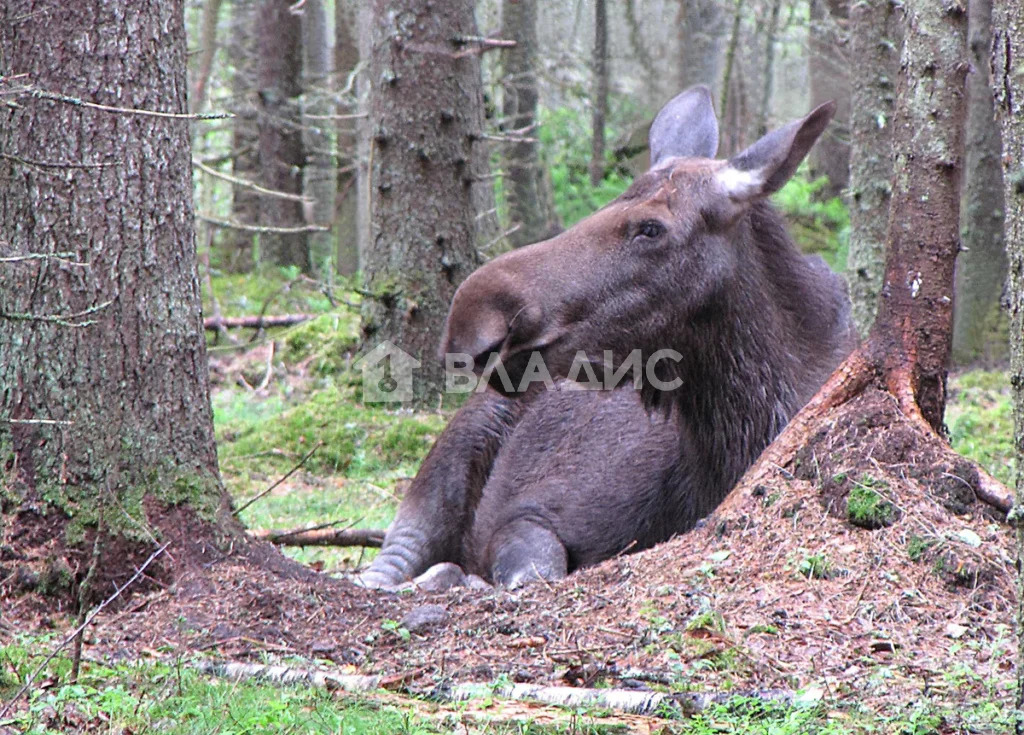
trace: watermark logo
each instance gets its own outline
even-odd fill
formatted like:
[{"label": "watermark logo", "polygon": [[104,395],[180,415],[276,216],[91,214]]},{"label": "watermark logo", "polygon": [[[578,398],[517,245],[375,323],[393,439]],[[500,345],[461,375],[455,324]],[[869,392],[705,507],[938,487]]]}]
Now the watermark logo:
[{"label": "watermark logo", "polygon": [[[612,390],[629,385],[638,390],[644,382],[657,391],[671,391],[681,387],[682,381],[670,367],[682,360],[682,355],[675,350],[661,349],[645,357],[641,350],[632,350],[624,360],[616,362],[610,350],[603,351],[601,360],[593,358],[584,351],[577,351],[560,387],[565,390]],[[555,389],[555,380],[540,352],[531,352],[521,373],[515,380],[493,353],[478,374],[473,356],[462,353],[445,354],[445,392],[452,394],[483,392],[489,383],[500,387],[506,394],[525,393],[538,384],[546,389]],[[404,402],[413,398],[413,371],[421,366],[421,361],[390,342],[383,342],[354,364],[363,374],[363,403]]]},{"label": "watermark logo", "polygon": [[390,341],[385,341],[356,361],[354,365],[362,374],[363,403],[383,403],[412,401],[413,395],[413,371],[421,366],[420,361]]}]

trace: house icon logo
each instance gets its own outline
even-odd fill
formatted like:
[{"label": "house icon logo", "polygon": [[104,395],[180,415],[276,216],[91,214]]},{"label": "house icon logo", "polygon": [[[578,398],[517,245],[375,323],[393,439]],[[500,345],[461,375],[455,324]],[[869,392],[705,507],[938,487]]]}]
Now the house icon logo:
[{"label": "house icon logo", "polygon": [[353,364],[362,374],[362,383],[363,403],[409,402],[413,397],[413,370],[422,366],[420,361],[391,342],[384,341]]}]

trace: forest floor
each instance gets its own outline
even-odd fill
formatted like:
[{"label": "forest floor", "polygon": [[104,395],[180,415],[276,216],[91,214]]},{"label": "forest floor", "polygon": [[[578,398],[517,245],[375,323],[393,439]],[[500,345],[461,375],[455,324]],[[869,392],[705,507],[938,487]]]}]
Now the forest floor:
[{"label": "forest floor", "polygon": [[[264,563],[277,555],[265,542],[216,551],[212,540],[204,559],[170,586],[152,587],[97,617],[85,635],[86,662],[212,660],[330,668],[341,674],[383,674],[385,687],[428,696],[464,682],[723,694],[732,714],[754,701],[783,695],[789,705],[813,713],[813,724],[779,732],[993,732],[1009,727],[1014,678],[1014,575],[1012,535],[996,512],[976,501],[960,466],[944,466],[932,445],[922,443],[885,394],[868,392],[841,409],[789,466],[778,468],[769,482],[737,489],[722,509],[692,532],[641,554],[625,555],[552,584],[538,583],[516,591],[455,589],[447,592],[387,594],[360,589],[344,577],[359,561],[360,551],[300,549],[288,553],[304,564]],[[213,357],[222,466],[237,502],[253,495],[320,441],[326,442],[298,472],[242,516],[251,528],[290,527],[318,519],[381,527],[389,521],[404,483],[449,414],[363,410],[353,405],[349,387],[322,378],[336,368],[338,319],[328,328],[310,325],[237,356]],[[1007,478],[1002,435],[985,442],[983,434],[1004,431],[998,374],[973,373],[962,378],[948,418],[952,435]],[[71,628],[72,619],[33,594],[4,600],[0,636]],[[502,713],[491,699],[455,710],[404,697],[398,701],[421,716],[542,722],[548,711],[533,706]],[[668,719],[612,715],[600,708],[570,710],[568,717],[586,716],[595,732],[605,725],[660,732]],[[46,560],[59,540],[37,538],[35,544],[6,550],[27,559]],[[178,540],[201,543],[197,525],[182,515]],[[753,717],[765,731],[770,717],[792,718],[791,708]],[[720,730],[742,729],[717,708]],[[577,720],[555,719],[564,732]],[[270,365],[270,382],[259,376]]]}]

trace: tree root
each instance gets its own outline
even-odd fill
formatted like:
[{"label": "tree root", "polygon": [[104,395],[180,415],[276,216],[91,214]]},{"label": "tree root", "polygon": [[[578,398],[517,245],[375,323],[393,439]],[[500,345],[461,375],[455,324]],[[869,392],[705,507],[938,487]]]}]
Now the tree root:
[{"label": "tree root", "polygon": [[973,471],[966,479],[979,500],[1005,513],[1009,512],[1013,502],[1013,495],[1005,486],[975,462],[958,454],[924,417],[915,397],[914,383],[910,369],[902,366],[885,368],[881,360],[873,357],[870,342],[856,350],[842,363],[817,393],[763,452],[758,459],[747,471],[716,512],[728,510],[780,469],[790,464],[801,447],[807,444],[833,413],[874,384],[891,395],[902,414],[926,440],[934,442],[943,459],[951,463],[968,463]]}]

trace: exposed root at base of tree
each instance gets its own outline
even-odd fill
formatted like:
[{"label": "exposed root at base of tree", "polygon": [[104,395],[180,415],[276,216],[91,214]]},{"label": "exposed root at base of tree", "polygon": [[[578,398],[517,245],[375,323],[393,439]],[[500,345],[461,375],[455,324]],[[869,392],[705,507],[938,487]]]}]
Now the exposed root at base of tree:
[{"label": "exposed root at base of tree", "polygon": [[791,464],[800,449],[827,424],[834,412],[874,384],[892,397],[901,413],[921,436],[922,440],[930,442],[939,459],[950,465],[967,466],[971,469],[962,480],[969,484],[977,499],[1007,514],[1013,504],[1013,495],[1006,487],[975,462],[955,452],[924,417],[916,400],[910,368],[884,369],[878,360],[870,358],[870,342],[852,353],[747,471],[733,491],[719,507],[719,511],[728,510],[736,499],[763,484],[772,473]]}]

